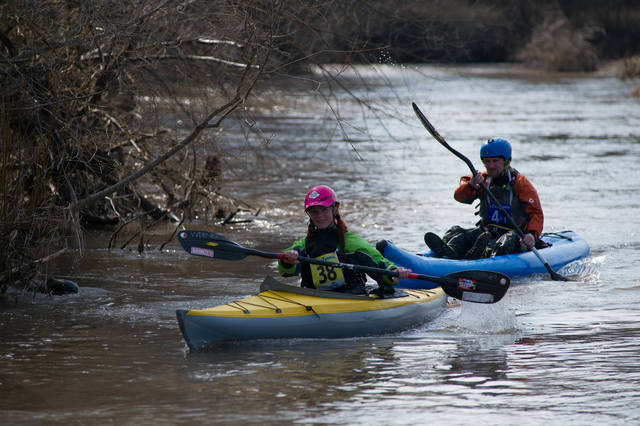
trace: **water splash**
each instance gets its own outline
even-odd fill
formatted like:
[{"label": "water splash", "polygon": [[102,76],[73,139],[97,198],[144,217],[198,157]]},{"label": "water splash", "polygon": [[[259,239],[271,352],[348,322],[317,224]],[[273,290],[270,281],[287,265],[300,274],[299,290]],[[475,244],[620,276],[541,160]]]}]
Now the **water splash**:
[{"label": "water splash", "polygon": [[520,329],[516,316],[515,311],[511,309],[503,302],[492,304],[462,303],[459,316],[455,319],[454,324],[455,328],[460,332],[465,333],[469,332],[473,333],[492,334],[511,333]]},{"label": "water splash", "polygon": [[574,276],[579,277],[580,280],[586,282],[592,282],[599,281],[601,269],[606,257],[604,254],[600,256],[596,256],[590,257],[573,262],[561,269],[561,274],[567,276]]}]

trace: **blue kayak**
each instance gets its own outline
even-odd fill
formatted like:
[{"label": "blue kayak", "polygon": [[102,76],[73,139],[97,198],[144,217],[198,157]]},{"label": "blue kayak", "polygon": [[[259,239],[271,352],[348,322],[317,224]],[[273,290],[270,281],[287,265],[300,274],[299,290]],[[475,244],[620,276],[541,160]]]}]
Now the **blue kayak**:
[{"label": "blue kayak", "polygon": [[[540,260],[530,251],[508,255],[474,260],[460,260],[436,258],[430,249],[417,253],[412,253],[397,247],[388,241],[379,241],[376,247],[384,256],[399,266],[411,269],[415,273],[434,276],[442,276],[456,272],[467,270],[484,270],[506,274],[511,278],[536,274],[544,274],[548,272]],[[589,256],[590,248],[586,241],[572,231],[562,231],[562,232],[542,234],[541,239],[551,246],[537,250],[539,254],[547,261],[553,270],[557,271],[570,263]],[[403,279],[398,283],[398,287],[409,288],[436,288],[437,284],[426,281],[407,279]]]}]

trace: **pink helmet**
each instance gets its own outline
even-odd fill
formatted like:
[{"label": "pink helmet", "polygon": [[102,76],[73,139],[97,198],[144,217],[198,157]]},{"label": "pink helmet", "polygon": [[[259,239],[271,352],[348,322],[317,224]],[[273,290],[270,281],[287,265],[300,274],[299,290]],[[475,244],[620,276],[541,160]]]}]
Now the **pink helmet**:
[{"label": "pink helmet", "polygon": [[310,189],[306,195],[304,205],[305,211],[314,206],[331,206],[335,203],[340,204],[335,193],[331,188],[325,185],[319,185]]}]

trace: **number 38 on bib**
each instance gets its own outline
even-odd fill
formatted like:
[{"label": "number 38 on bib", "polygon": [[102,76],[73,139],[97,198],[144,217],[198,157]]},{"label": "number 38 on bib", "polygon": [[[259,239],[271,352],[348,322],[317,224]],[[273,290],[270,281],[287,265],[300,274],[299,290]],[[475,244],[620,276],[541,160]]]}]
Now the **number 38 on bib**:
[{"label": "number 38 on bib", "polygon": [[[341,268],[337,267],[322,265],[310,264],[312,279],[315,287],[322,290],[330,290],[338,288],[345,284],[343,272]],[[336,251],[316,257],[314,259],[328,262],[339,262]]]}]

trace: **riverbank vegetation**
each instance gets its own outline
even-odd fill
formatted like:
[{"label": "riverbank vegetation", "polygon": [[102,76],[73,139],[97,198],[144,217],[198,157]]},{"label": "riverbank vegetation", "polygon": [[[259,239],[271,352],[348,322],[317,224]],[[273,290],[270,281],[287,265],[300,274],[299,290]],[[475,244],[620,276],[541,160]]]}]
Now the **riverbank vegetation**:
[{"label": "riverbank vegetation", "polygon": [[[396,63],[521,61],[537,68],[554,71],[594,71],[605,60],[632,58],[640,45],[640,13],[631,1],[504,0],[494,1],[451,0],[417,1],[344,1],[188,0],[19,1],[0,4],[0,125],[2,133],[0,183],[0,290],[10,285],[34,289],[47,282],[46,262],[68,249],[82,253],[86,228],[106,227],[113,232],[112,247],[134,246],[141,252],[149,247],[148,234],[156,224],[172,220],[174,227],[194,219],[228,221],[245,205],[224,194],[218,179],[225,170],[225,156],[216,142],[225,137],[221,124],[232,119],[252,132],[252,106],[263,87],[306,73],[311,65],[323,71],[312,78],[336,79],[325,63],[361,64],[392,60]],[[624,78],[638,78],[637,60],[625,60]],[[118,234],[128,234],[124,243],[116,243]]]}]

